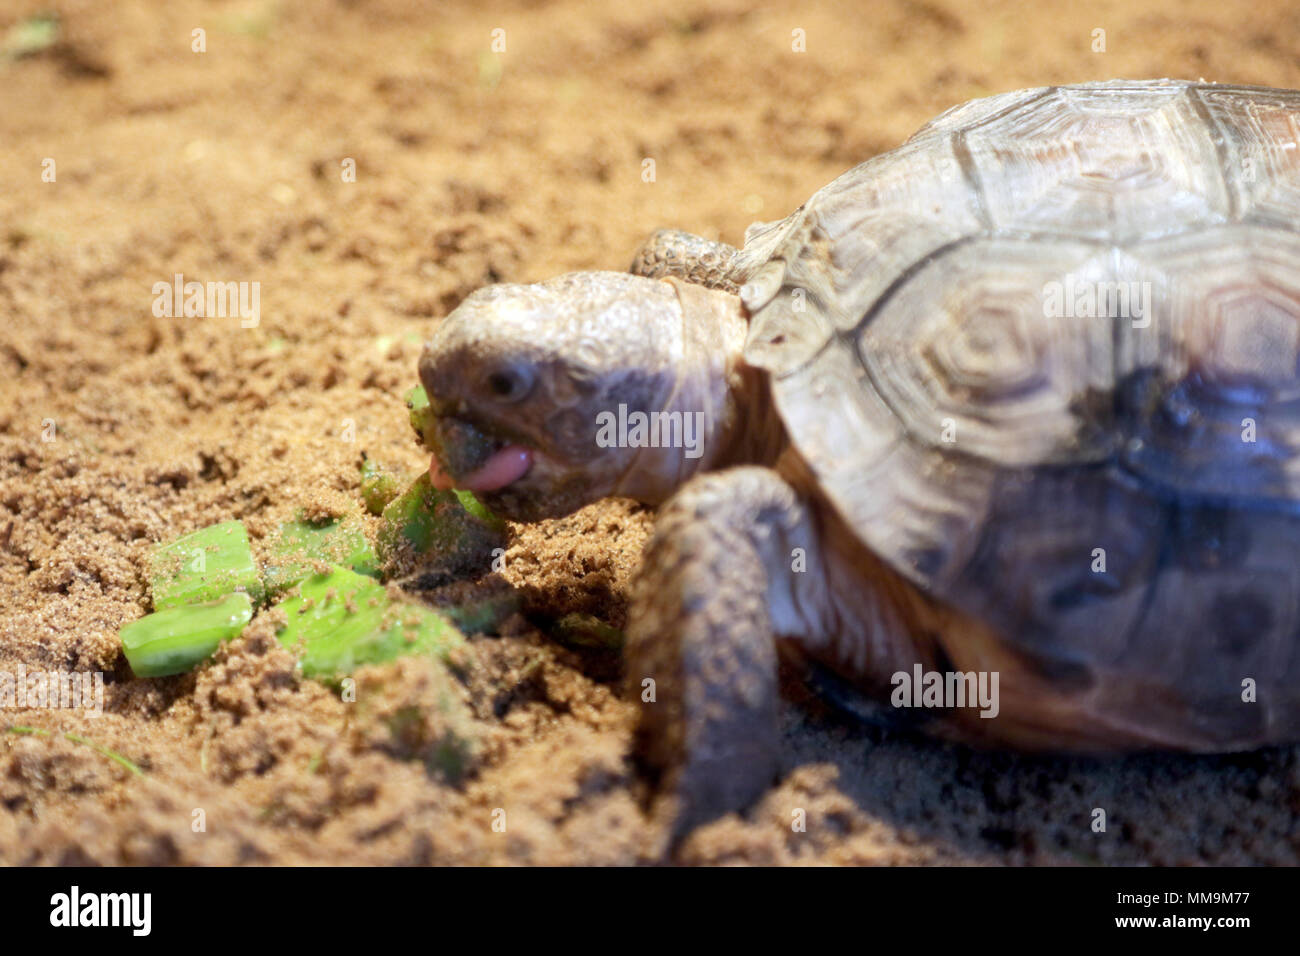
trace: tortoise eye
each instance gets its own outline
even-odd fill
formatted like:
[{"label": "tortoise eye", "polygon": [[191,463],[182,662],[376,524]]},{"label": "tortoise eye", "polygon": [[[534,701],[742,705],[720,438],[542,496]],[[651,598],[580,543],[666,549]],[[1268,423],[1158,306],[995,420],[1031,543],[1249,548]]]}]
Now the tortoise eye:
[{"label": "tortoise eye", "polygon": [[521,400],[531,391],[534,381],[534,375],[528,366],[521,364],[513,364],[495,369],[486,376],[485,383],[486,391],[496,399],[506,402],[515,402]]}]

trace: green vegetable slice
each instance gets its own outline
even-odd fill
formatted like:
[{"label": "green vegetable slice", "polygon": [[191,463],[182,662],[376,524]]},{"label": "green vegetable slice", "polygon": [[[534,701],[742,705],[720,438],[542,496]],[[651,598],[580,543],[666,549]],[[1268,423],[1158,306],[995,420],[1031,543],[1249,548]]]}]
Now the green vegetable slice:
[{"label": "green vegetable slice", "polygon": [[494,527],[504,527],[504,522],[477,499],[471,491],[455,489],[453,491],[463,508],[469,513],[480,520]]},{"label": "green vegetable slice", "polygon": [[376,516],[380,515],[385,507],[402,492],[397,474],[382,468],[369,458],[361,462],[361,492],[367,511]]},{"label": "green vegetable slice", "polygon": [[625,640],[624,633],[592,615],[578,612],[574,612],[564,615],[555,622],[552,629],[554,636],[562,643],[572,646],[612,651],[622,650]]},{"label": "green vegetable slice", "polygon": [[478,513],[467,511],[459,492],[434,490],[426,473],[419,476],[406,492],[389,504],[384,510],[377,545],[380,560],[389,561],[404,546],[419,554],[439,554],[455,564],[458,557],[468,557],[497,542],[505,525],[484,508],[470,494],[469,498]]},{"label": "green vegetable slice", "polygon": [[378,563],[374,552],[366,538],[359,517],[351,516],[322,523],[308,521],[300,517],[280,525],[271,542],[271,556],[265,575],[266,592],[270,595],[277,595],[294,584],[315,573],[321,564],[342,566],[370,576],[378,576]]},{"label": "green vegetable slice", "polygon": [[433,414],[427,394],[422,386],[416,386],[408,392],[405,399],[409,412],[409,421],[419,440],[428,448],[435,447],[432,438]]},{"label": "green vegetable slice", "polygon": [[343,568],[334,568],[330,573],[313,575],[299,583],[296,592],[275,606],[286,615],[286,622],[276,634],[285,647],[302,647],[301,669],[306,677],[338,678],[350,673],[363,664],[386,662],[404,654],[431,653],[444,660],[452,649],[465,643],[463,635],[443,616],[424,606],[390,599],[385,588],[372,579]]},{"label": "green vegetable slice", "polygon": [[158,677],[186,672],[211,656],[222,642],[237,636],[252,618],[252,601],[247,593],[237,592],[213,602],[173,607],[147,615],[123,627],[120,636],[125,654],[133,672],[139,677]]},{"label": "green vegetable slice", "polygon": [[263,585],[250,548],[247,532],[242,522],[235,520],[212,525],[155,548],[150,564],[150,586],[155,610],[163,610],[181,605],[212,601],[239,590],[246,592],[255,604],[263,598]]}]

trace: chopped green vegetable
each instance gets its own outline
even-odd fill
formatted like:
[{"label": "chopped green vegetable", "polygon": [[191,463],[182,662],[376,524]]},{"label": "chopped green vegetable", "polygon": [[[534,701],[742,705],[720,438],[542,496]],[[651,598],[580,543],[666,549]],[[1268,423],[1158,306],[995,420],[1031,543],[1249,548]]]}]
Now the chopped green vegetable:
[{"label": "chopped green vegetable", "polygon": [[361,492],[367,511],[376,516],[380,515],[385,507],[400,494],[401,489],[398,475],[379,466],[372,459],[364,459],[361,464]]},{"label": "chopped green vegetable", "polygon": [[487,520],[467,510],[456,492],[435,490],[431,485],[427,474],[421,474],[407,491],[384,508],[382,525],[377,540],[377,551],[385,570],[391,573],[405,561],[418,556],[423,564],[434,563],[439,571],[454,574],[476,571],[486,573],[491,567],[491,552],[505,543],[504,523],[479,506],[478,511],[489,516]]},{"label": "chopped green vegetable", "polygon": [[479,743],[479,730],[464,691],[447,667],[435,658],[411,656],[382,668],[364,667],[357,672],[354,717],[349,723],[357,743],[402,760],[420,760],[432,777],[450,782],[461,780],[482,753]]},{"label": "chopped green vegetable", "polygon": [[464,637],[442,615],[424,606],[390,599],[385,588],[370,578],[342,568],[334,568],[330,573],[313,575],[298,584],[297,592],[275,606],[283,611],[287,620],[276,636],[287,647],[303,646],[302,669],[305,676],[329,678],[345,676],[362,664],[386,662],[404,654],[431,653],[443,659],[454,648],[464,644]]},{"label": "chopped green vegetable", "polygon": [[[469,470],[485,462],[497,447],[497,443],[490,437],[471,425],[462,422],[441,435],[435,425],[435,416],[423,387],[417,386],[407,394],[406,400],[409,410],[409,419],[418,439],[427,451],[431,451],[442,465],[455,471]],[[484,521],[499,522],[469,491],[456,490],[456,494],[466,509]]]},{"label": "chopped green vegetable", "polygon": [[0,47],[0,52],[4,57],[15,59],[33,55],[49,49],[57,42],[60,30],[59,20],[56,15],[46,13],[32,16],[17,22],[8,30]]},{"label": "chopped green vegetable", "polygon": [[168,608],[143,617],[123,627],[120,632],[123,649],[133,672],[139,677],[157,677],[186,672],[209,657],[222,642],[238,635],[252,618],[252,603],[247,593],[235,592],[218,601]]},{"label": "chopped green vegetable", "polygon": [[441,607],[442,612],[465,634],[494,633],[503,621],[518,610],[520,605],[519,595],[513,589],[506,593],[459,605]]},{"label": "chopped green vegetable", "polygon": [[408,392],[405,399],[409,410],[409,421],[419,440],[428,448],[435,448],[433,437],[433,424],[434,418],[427,394],[422,386],[416,386]]},{"label": "chopped green vegetable", "polygon": [[477,749],[468,710],[459,701],[449,695],[435,702],[433,709],[413,706],[400,709],[381,720],[391,736],[390,747],[398,757],[421,759],[429,772],[442,779],[454,782],[460,780],[468,770]]},{"label": "chopped green vegetable", "polygon": [[365,536],[359,517],[353,516],[320,523],[310,522],[300,517],[279,526],[271,541],[271,558],[265,573],[266,592],[273,596],[316,572],[321,563],[348,567],[362,574],[378,576],[377,558]]},{"label": "chopped green vegetable", "polygon": [[478,499],[471,491],[458,489],[454,489],[453,492],[465,510],[478,519],[496,527],[503,527],[503,521],[494,514],[484,505]]},{"label": "chopped green vegetable", "polygon": [[623,647],[625,639],[624,633],[589,614],[574,612],[563,616],[552,626],[552,633],[560,642],[571,646],[616,651]]},{"label": "chopped green vegetable", "polygon": [[235,520],[206,527],[155,549],[150,565],[150,586],[155,610],[162,610],[182,605],[215,600],[238,590],[245,591],[255,604],[263,598],[263,587],[243,523]]}]

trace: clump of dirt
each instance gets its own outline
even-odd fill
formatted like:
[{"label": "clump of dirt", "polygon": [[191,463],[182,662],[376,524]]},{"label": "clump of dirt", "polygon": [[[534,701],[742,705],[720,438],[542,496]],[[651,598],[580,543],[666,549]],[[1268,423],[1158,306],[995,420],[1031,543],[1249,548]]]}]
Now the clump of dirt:
[{"label": "clump of dirt", "polygon": [[[479,582],[406,582],[433,601],[519,589],[519,611],[473,643],[454,692],[466,709],[465,727],[440,721],[441,678],[408,661],[365,672],[365,708],[299,675],[264,619],[192,675],[135,681],[121,655],[116,630],[149,609],[144,574],[150,546],[219,520],[243,519],[257,548],[295,511],[331,516],[357,510],[361,453],[415,476],[428,462],[412,441],[405,405],[421,344],[440,317],[486,282],[536,280],[570,269],[623,267],[652,228],[672,225],[736,243],[752,220],[782,217],[835,175],[898,142],[942,109],[975,96],[1046,83],[1160,75],[1300,87],[1300,11],[1283,1],[1255,4],[1250,17],[1211,0],[1094,3],[1076,11],[1029,3],[890,0],[868,6],[815,0],[790,11],[727,0],[675,0],[633,7],[569,0],[549,4],[379,1],[303,8],[271,2],[16,0],[0,12],[0,37],[53,10],[57,41],[0,48],[0,165],[8,172],[0,196],[0,671],[103,671],[105,712],[5,708],[0,733],[0,863],[634,863],[661,860],[666,849],[629,758],[633,709],[621,696],[617,653],[562,645],[545,633],[549,623],[578,612],[624,627],[628,587],[653,516],[619,501],[513,532],[503,569]],[[679,850],[692,863],[1296,863],[1300,770],[1292,749],[1218,758],[1029,759],[888,735],[843,721],[790,681],[784,780],[749,811],[701,828]],[[157,286],[185,281],[258,284],[257,316],[159,314]],[[447,764],[442,743],[463,733],[474,741],[462,764]],[[1090,827],[1096,807],[1109,815],[1105,834]]]}]

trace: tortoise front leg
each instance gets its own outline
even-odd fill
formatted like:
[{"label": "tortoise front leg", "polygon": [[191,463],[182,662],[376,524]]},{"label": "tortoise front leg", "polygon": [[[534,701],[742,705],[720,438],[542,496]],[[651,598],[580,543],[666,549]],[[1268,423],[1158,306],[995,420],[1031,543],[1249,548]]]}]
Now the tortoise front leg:
[{"label": "tortoise front leg", "polygon": [[662,810],[671,817],[673,839],[715,816],[747,806],[774,782],[780,765],[776,637],[806,628],[791,588],[791,552],[796,546],[815,556],[815,533],[805,504],[775,471],[753,466],[702,475],[692,480],[662,508],[633,593],[627,648],[628,692],[642,707],[636,735],[639,761],[656,786]]},{"label": "tortoise front leg", "polygon": [[629,269],[631,273],[651,278],[663,278],[674,276],[698,285],[735,293],[743,280],[734,274],[738,251],[735,247],[678,230],[659,230],[652,235],[638,251]]}]

